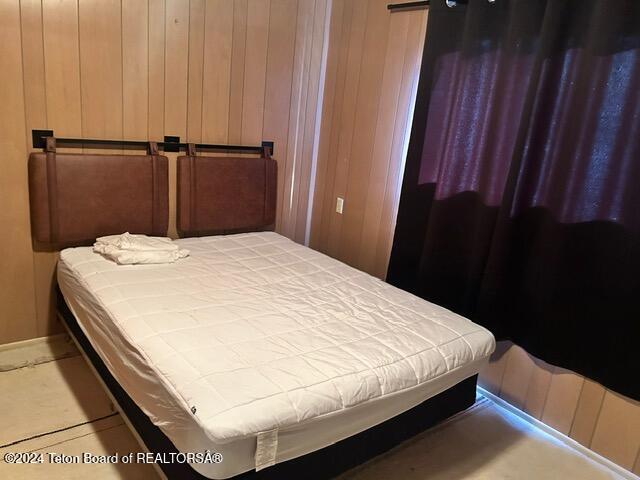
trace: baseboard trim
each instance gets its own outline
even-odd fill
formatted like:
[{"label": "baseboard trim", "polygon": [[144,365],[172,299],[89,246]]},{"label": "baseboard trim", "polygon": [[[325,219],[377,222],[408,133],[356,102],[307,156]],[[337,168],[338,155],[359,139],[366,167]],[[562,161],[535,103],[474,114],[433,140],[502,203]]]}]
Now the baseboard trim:
[{"label": "baseboard trim", "polygon": [[548,434],[568,447],[577,451],[623,478],[629,480],[640,480],[640,478],[630,471],[592,450],[586,447],[575,440],[549,426],[507,402],[503,399],[488,391],[482,387],[477,386],[477,391],[484,396],[493,402],[499,407],[511,413]]},{"label": "baseboard trim", "polygon": [[68,334],[63,333],[54,335],[42,337],[0,345],[0,372],[4,372],[67,358],[79,355],[78,351]]}]

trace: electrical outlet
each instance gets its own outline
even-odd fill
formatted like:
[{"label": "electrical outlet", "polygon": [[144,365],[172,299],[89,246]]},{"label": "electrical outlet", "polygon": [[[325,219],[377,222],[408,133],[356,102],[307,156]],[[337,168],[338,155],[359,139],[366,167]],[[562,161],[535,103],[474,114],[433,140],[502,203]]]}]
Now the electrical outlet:
[{"label": "electrical outlet", "polygon": [[341,197],[337,197],[336,207],[336,211],[337,213],[341,214],[343,213],[344,199]]}]

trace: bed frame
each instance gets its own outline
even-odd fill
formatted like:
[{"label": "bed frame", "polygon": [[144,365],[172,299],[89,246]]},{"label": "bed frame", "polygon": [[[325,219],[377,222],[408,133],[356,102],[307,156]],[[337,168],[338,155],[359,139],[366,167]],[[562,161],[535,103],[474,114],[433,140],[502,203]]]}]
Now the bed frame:
[{"label": "bed frame", "polygon": [[[113,155],[57,153],[54,137],[45,141],[45,152],[31,154],[28,160],[33,247],[51,249],[92,243],[96,237],[128,231],[153,235],[166,235],[168,220],[168,159],[158,153],[157,145],[150,142],[148,155]],[[275,219],[276,201],[277,165],[265,148],[260,158],[225,158],[196,155],[195,146],[187,145],[187,155],[178,157],[177,226],[183,237],[270,229]],[[322,449],[259,471],[251,471],[232,477],[237,480],[258,479],[325,479],[332,478],[390,449],[443,420],[471,406],[475,402],[477,376],[473,376],[392,419]],[[58,289],[57,311],[59,316],[141,443],[149,451],[155,453],[178,453],[173,444],[128,395],[112,375],[83,332]],[[190,480],[206,479],[187,464],[159,464],[164,475],[170,479]]]}]

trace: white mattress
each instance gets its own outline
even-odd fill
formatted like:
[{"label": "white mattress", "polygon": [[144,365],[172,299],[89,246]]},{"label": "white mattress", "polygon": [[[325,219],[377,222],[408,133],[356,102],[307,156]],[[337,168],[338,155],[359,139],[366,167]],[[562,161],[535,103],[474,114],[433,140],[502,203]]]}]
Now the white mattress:
[{"label": "white mattress", "polygon": [[85,334],[119,383],[181,452],[220,452],[225,460],[218,464],[193,464],[194,469],[211,478],[223,478],[303,455],[357,433],[401,413],[478,372],[496,346],[492,333],[464,318],[272,232],[177,240],[181,246],[190,250],[192,256],[169,265],[118,266],[85,247],[62,250],[58,270],[59,286]]}]

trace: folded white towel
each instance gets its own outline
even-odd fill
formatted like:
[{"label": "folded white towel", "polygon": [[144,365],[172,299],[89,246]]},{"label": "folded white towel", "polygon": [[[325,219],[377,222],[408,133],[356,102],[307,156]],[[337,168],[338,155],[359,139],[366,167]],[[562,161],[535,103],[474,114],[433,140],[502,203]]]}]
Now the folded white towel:
[{"label": "folded white towel", "polygon": [[132,234],[126,232],[119,235],[102,236],[96,239],[96,244],[103,244],[115,247],[122,250],[145,251],[153,251],[178,250],[179,246],[172,241],[172,239],[165,237],[154,237],[138,234]]},{"label": "folded white towel", "polygon": [[185,249],[181,249],[178,245],[173,243],[171,239],[163,237],[149,237],[145,235],[132,235],[127,232],[121,235],[114,235],[98,238],[93,248],[94,252],[100,253],[107,258],[121,265],[171,263],[179,259],[189,255],[189,251]]}]

